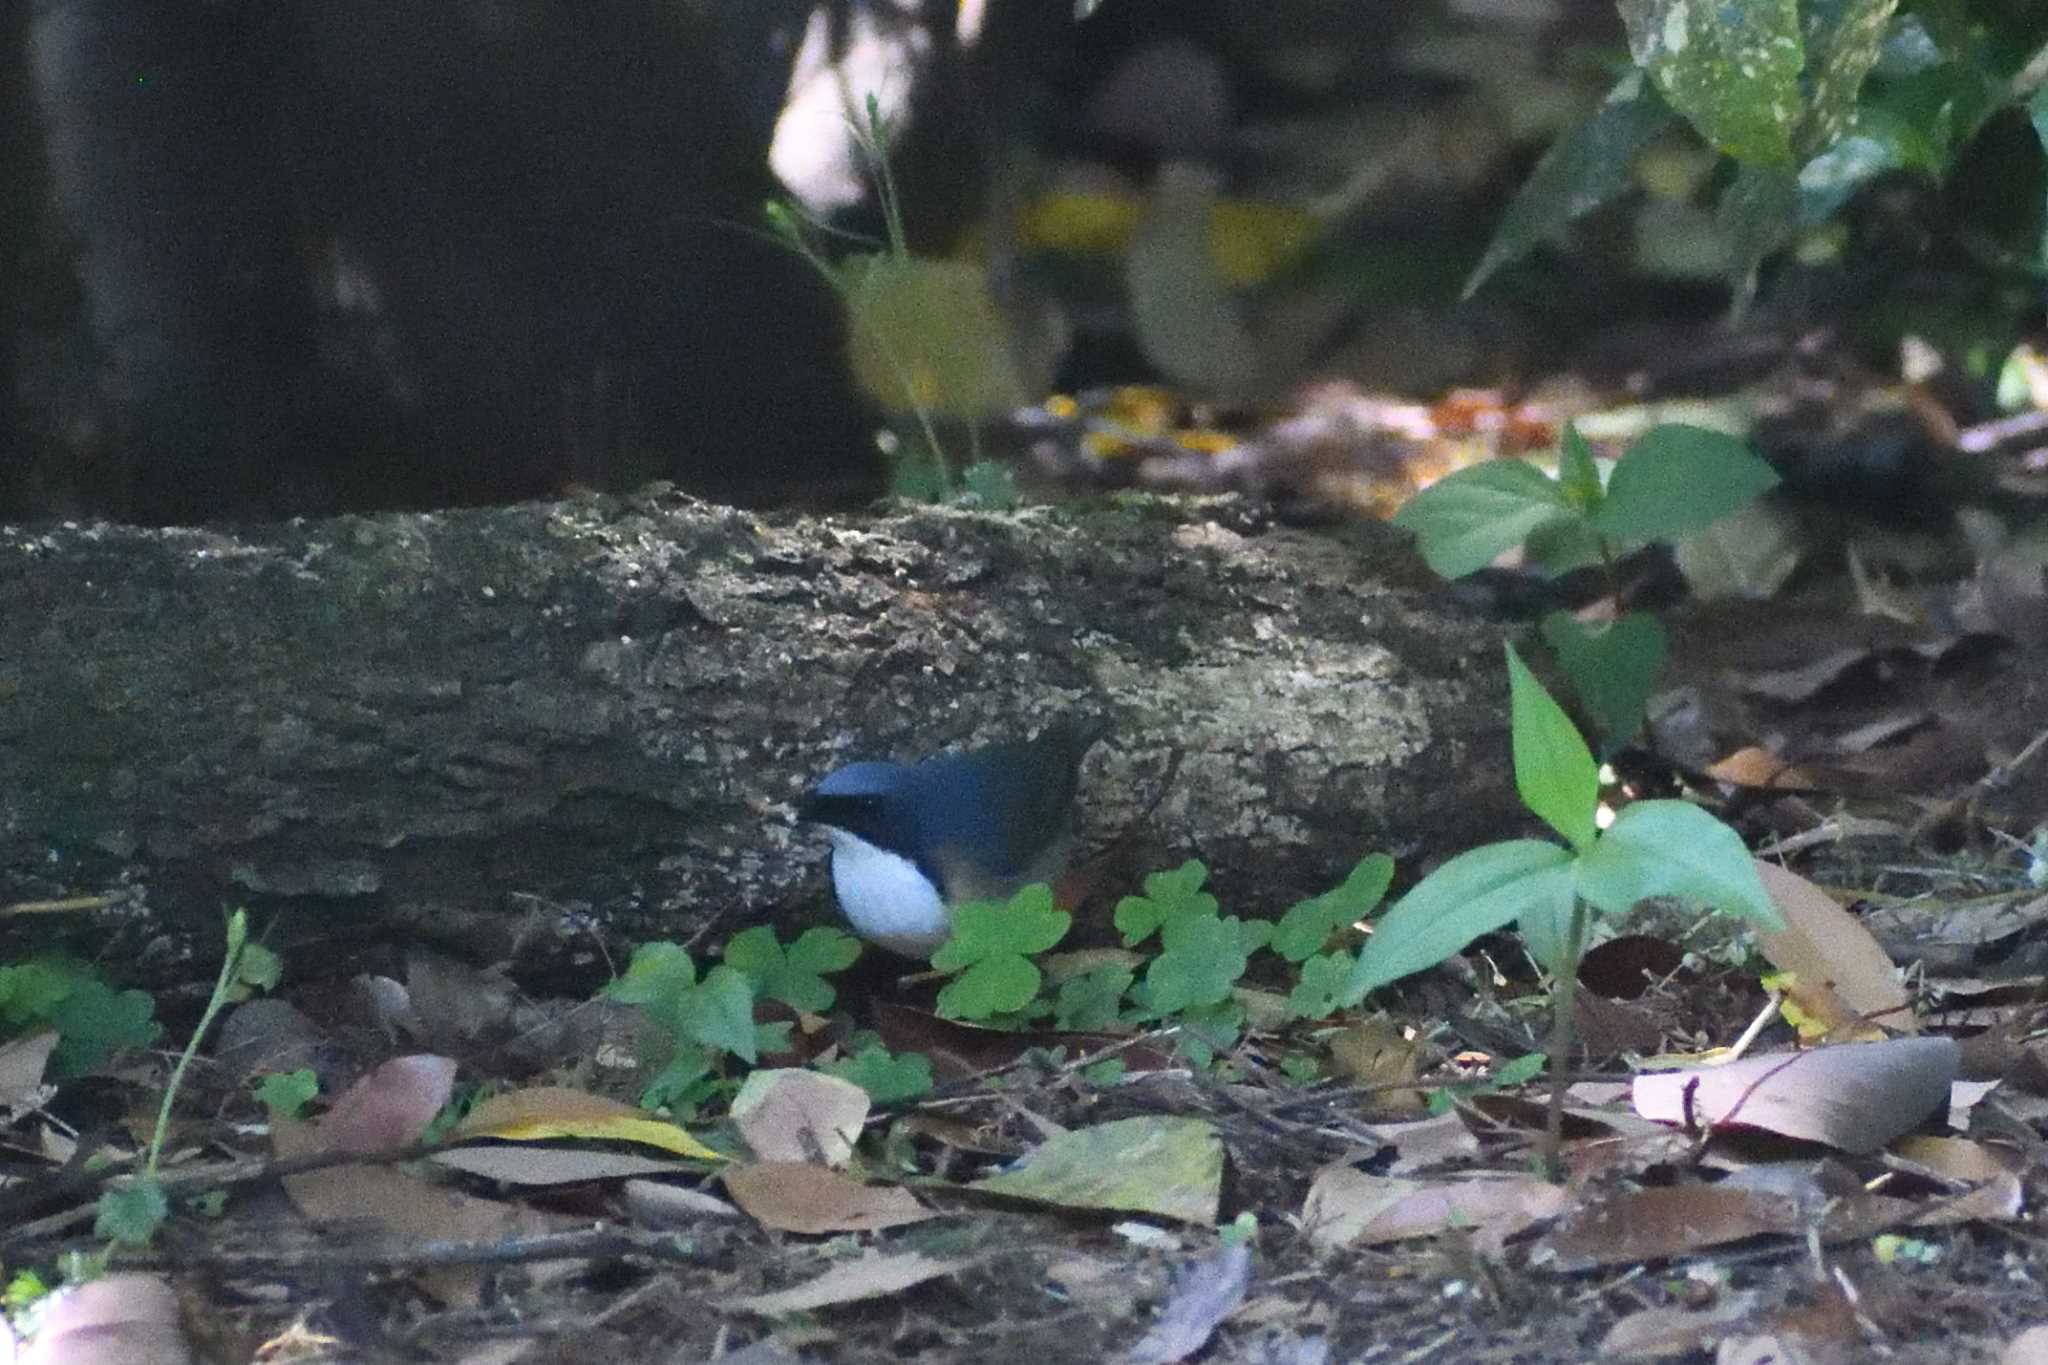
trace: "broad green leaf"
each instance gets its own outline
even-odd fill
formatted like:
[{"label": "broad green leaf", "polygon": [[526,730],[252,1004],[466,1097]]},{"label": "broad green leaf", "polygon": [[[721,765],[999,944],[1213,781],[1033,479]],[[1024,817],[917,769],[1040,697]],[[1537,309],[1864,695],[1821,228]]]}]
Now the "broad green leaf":
[{"label": "broad green leaf", "polygon": [[1530,902],[1515,923],[1531,957],[1555,978],[1576,974],[1576,963],[1570,960],[1569,946],[1572,915],[1578,900],[1574,865],[1558,867],[1540,876],[1533,887]]},{"label": "broad green leaf", "polygon": [[707,972],[703,981],[683,998],[679,1012],[679,1034],[687,1039],[732,1053],[750,1063],[757,1059],[757,1042],[753,1018],[754,992],[748,977],[723,963]]},{"label": "broad green leaf", "polygon": [[1592,850],[1582,857],[1578,870],[1578,893],[1590,904],[1608,914],[1623,914],[1647,897],[1671,897],[1697,902],[1771,928],[1783,928],[1781,916],[1762,885],[1749,852],[1733,829],[1698,807],[1679,800],[1640,801],[1623,809]]},{"label": "broad green leaf", "polygon": [[1299,980],[1288,996],[1289,1009],[1296,1018],[1319,1019],[1326,1017],[1344,1004],[1348,996],[1348,982],[1356,962],[1350,953],[1337,952],[1311,957],[1301,963]]},{"label": "broad green leaf", "polygon": [[930,1059],[921,1053],[890,1054],[885,1047],[875,1044],[862,1048],[851,1056],[821,1066],[820,1070],[861,1086],[876,1105],[883,1105],[920,1097],[930,1092],[933,1082]]},{"label": "broad green leaf", "polygon": [[1663,424],[1650,429],[1618,462],[1609,480],[1606,497],[1595,522],[1602,533],[1618,541],[1673,539],[1702,529],[1776,485],[1779,476],[1739,438],[1700,427],[1681,424]]},{"label": "broad green leaf", "polygon": [[319,1084],[316,1074],[309,1068],[301,1068],[290,1072],[272,1072],[262,1075],[254,1089],[255,1096],[272,1116],[297,1118],[319,1093]]},{"label": "broad green leaf", "polygon": [[1542,904],[1555,894],[1555,878],[1570,875],[1575,856],[1566,848],[1540,840],[1514,840],[1483,846],[1449,860],[1396,902],[1377,922],[1354,967],[1345,998],[1351,1003],[1394,980],[1438,965],[1482,935],[1512,923],[1531,906]]},{"label": "broad green leaf", "polygon": [[96,1069],[122,1048],[146,1046],[156,1040],[162,1029],[153,1017],[154,999],[141,990],[117,991],[97,978],[82,979],[52,1010],[49,1021],[61,1035],[48,1060],[49,1075],[55,1079],[77,1076]]},{"label": "broad green leaf", "polygon": [[1545,153],[1502,216],[1487,249],[1465,284],[1464,295],[1469,298],[1496,272],[1520,259],[1573,221],[1633,188],[1633,161],[1644,146],[1675,121],[1675,116],[1636,69],[1625,73],[1594,114],[1561,136]]},{"label": "broad green leaf", "polygon": [[1599,782],[1597,763],[1575,726],[1510,646],[1506,646],[1511,690],[1511,731],[1516,784],[1523,803],[1578,850],[1589,848],[1595,837]]},{"label": "broad green leaf", "polygon": [[1604,544],[1603,539],[1586,516],[1574,514],[1539,526],[1528,536],[1524,549],[1526,560],[1547,574],[1557,577],[1574,569],[1602,563]]},{"label": "broad green leaf", "polygon": [[94,1231],[97,1237],[130,1246],[146,1246],[169,1216],[168,1200],[160,1183],[152,1176],[145,1175],[108,1189],[99,1196]]},{"label": "broad green leaf", "polygon": [[1794,512],[1777,503],[1759,500],[1745,505],[1700,531],[1679,539],[1674,547],[1674,559],[1695,599],[1705,601],[1737,597],[1761,600],[1776,594],[1798,566],[1806,538]]},{"label": "broad green leaf", "polygon": [[1610,753],[1633,738],[1643,723],[1646,703],[1662,668],[1666,653],[1665,635],[1660,622],[1648,613],[1631,612],[1614,621],[1587,625],[1568,612],[1558,611],[1545,617],[1540,630],[1603,739],[1603,750]]},{"label": "broad green leaf", "polygon": [[1496,459],[1451,474],[1410,499],[1394,517],[1394,523],[1416,534],[1422,555],[1432,570],[1445,578],[1459,578],[1483,568],[1503,553],[1520,545],[1537,528],[1574,515],[1558,485],[1540,470],[1518,459]]},{"label": "broad green leaf", "polygon": [[1578,429],[1576,422],[1567,422],[1561,435],[1558,483],[1567,503],[1589,517],[1596,512],[1604,493],[1599,471],[1590,446]]},{"label": "broad green leaf", "polygon": [[1804,159],[1832,146],[1849,127],[1865,79],[1879,59],[1897,0],[1803,0],[1804,60],[1801,84],[1806,106],[1804,122],[1798,134],[1796,152]]},{"label": "broad green leaf", "polygon": [[941,1017],[981,1019],[1022,1009],[1036,997],[1042,980],[1041,972],[1028,958],[1015,954],[998,954],[975,962],[942,989],[937,998],[937,1012]]},{"label": "broad green leaf", "polygon": [[[2044,154],[2048,154],[2048,86],[2044,86],[2033,94],[2026,105],[2037,140],[2042,144]],[[2048,265],[2048,211],[2043,212],[2043,235],[2039,250],[2038,264]]]},{"label": "broad green leaf", "polygon": [[1248,966],[1248,953],[1240,936],[1240,921],[1191,916],[1167,923],[1162,935],[1163,951],[1150,964],[1145,975],[1149,1007],[1162,1015],[1178,1014],[1192,1007],[1210,1005],[1225,999]]},{"label": "broad green leaf", "polygon": [[696,981],[696,967],[688,952],[674,943],[657,942],[640,945],[635,949],[625,973],[606,988],[605,995],[626,1004],[649,1005],[694,986]]},{"label": "broad green leaf", "polygon": [[1649,72],[1661,93],[1711,144],[1740,161],[1791,167],[1795,159],[1794,139],[1804,121],[1805,105],[1799,79],[1805,62],[1797,0],[1619,0],[1635,64]]},{"label": "broad green leaf", "polygon": [[1360,861],[1339,887],[1291,907],[1276,925],[1271,941],[1272,949],[1290,962],[1301,962],[1320,952],[1335,931],[1359,922],[1376,909],[1390,885],[1395,870],[1393,860],[1385,854],[1373,854]]},{"label": "broad green leaf", "polygon": [[1168,1116],[1143,1116],[1055,1134],[1011,1168],[973,1183],[973,1188],[1061,1207],[1136,1212],[1208,1228],[1216,1223],[1224,1166],[1223,1147],[1215,1127],[1203,1119]]},{"label": "broad green leaf", "polygon": [[885,253],[847,259],[839,270],[850,319],[848,337],[854,378],[883,408],[898,412],[930,412],[966,422],[1007,413],[1028,401],[1009,346],[1008,330],[990,294],[986,269],[976,262],[918,258]]},{"label": "broad green leaf", "polygon": [[842,930],[821,926],[806,931],[786,949],[778,942],[771,926],[752,926],[731,938],[724,951],[724,962],[750,979],[759,998],[779,1000],[797,1009],[820,1014],[832,1006],[836,995],[835,989],[821,978],[823,973],[841,971],[860,956],[861,944]]},{"label": "broad green leaf", "polygon": [[1207,1005],[1193,1006],[1178,1015],[1180,1030],[1174,1041],[1175,1055],[1199,1069],[1208,1069],[1220,1054],[1227,1053],[1241,1040],[1246,1014],[1243,1005],[1233,996]]},{"label": "broad green leaf", "polygon": [[1144,896],[1123,897],[1114,913],[1114,922],[1126,947],[1134,946],[1171,921],[1188,917],[1214,917],[1219,909],[1215,897],[1201,889],[1207,874],[1206,866],[1191,859],[1177,869],[1149,874],[1143,879]]},{"label": "broad green leaf", "polygon": [[1046,950],[1061,941],[1071,924],[1071,914],[1055,909],[1050,886],[1037,883],[1020,889],[1007,903],[972,902],[954,908],[951,939],[932,955],[931,964],[940,971],[953,971],[988,958],[1006,955],[1026,956]]},{"label": "broad green leaf", "polygon": [[1130,968],[1114,963],[1108,963],[1064,981],[1056,997],[1054,1013],[1055,1026],[1064,1031],[1091,1031],[1105,1029],[1117,1023],[1121,1016],[1124,995],[1134,981],[1134,973]]},{"label": "broad green leaf", "polygon": [[1746,164],[1741,165],[1716,206],[1715,223],[1728,247],[1728,278],[1735,295],[1734,305],[1738,316],[1754,295],[1762,262],[1792,240],[1799,205],[1798,182],[1790,167]]}]

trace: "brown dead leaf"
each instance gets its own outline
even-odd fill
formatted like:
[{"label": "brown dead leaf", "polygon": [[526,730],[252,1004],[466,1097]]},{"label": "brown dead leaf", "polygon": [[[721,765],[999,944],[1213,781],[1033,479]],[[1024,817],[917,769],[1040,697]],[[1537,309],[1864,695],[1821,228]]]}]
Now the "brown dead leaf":
[{"label": "brown dead leaf", "polygon": [[740,1298],[727,1305],[731,1310],[771,1317],[814,1311],[825,1307],[889,1296],[968,1267],[970,1260],[943,1260],[918,1253],[894,1255],[874,1254],[840,1265],[805,1283],[788,1290]]},{"label": "brown dead leaf", "polygon": [[1691,1310],[1674,1307],[1653,1307],[1632,1312],[1618,1320],[1603,1338],[1595,1354],[1601,1359],[1658,1359],[1684,1355],[1703,1348],[1756,1311],[1760,1297],[1753,1293],[1730,1293],[1708,1308]]},{"label": "brown dead leaf", "polygon": [[1808,770],[1788,763],[1760,746],[1746,746],[1707,767],[1707,774],[1718,781],[1739,787],[1762,790],[1815,791],[1826,785]]},{"label": "brown dead leaf", "polygon": [[1682,1256],[1698,1250],[1766,1234],[1802,1234],[1811,1226],[1823,1201],[1816,1188],[1812,1199],[1779,1191],[1704,1184],[1634,1189],[1608,1194],[1568,1210],[1532,1253],[1532,1264],[1548,1264],[1561,1271],[1572,1272],[1609,1265]]},{"label": "brown dead leaf", "polygon": [[1422,1120],[1400,1123],[1374,1125],[1373,1131],[1381,1140],[1394,1148],[1396,1155],[1386,1169],[1388,1174],[1397,1176],[1457,1161],[1468,1161],[1480,1155],[1480,1143],[1463,1117],[1454,1112]]},{"label": "brown dead leaf", "polygon": [[721,1174],[728,1192],[742,1210],[770,1229],[813,1235],[849,1231],[870,1231],[922,1221],[937,1216],[900,1187],[866,1185],[846,1175],[808,1162],[758,1162],[730,1167]]},{"label": "brown dead leaf", "polygon": [[1822,1047],[1802,1052],[1749,1057],[1720,1066],[1638,1075],[1631,1088],[1635,1109],[1645,1118],[1692,1128],[1727,1125],[1828,1144],[1848,1153],[1872,1152],[1917,1126],[1946,1101],[1957,1069],[1958,1048],[1952,1039],[1928,1037]]},{"label": "brown dead leaf", "polygon": [[1907,992],[1892,961],[1868,930],[1811,881],[1760,859],[1755,863],[1765,888],[1786,922],[1783,931],[1757,927],[1758,941],[1769,961],[1793,978],[1786,988],[1801,1013],[1821,1024],[1825,1032],[1875,1027],[1894,1032],[1914,1033],[1918,1026]]},{"label": "brown dead leaf", "polygon": [[1487,1245],[1497,1246],[1518,1230],[1561,1211],[1568,1203],[1564,1189],[1533,1177],[1484,1177],[1458,1181],[1403,1179],[1374,1176],[1340,1163],[1326,1168],[1315,1178],[1304,1204],[1302,1221],[1314,1243],[1325,1249],[1434,1236],[1454,1227],[1476,1227]]}]

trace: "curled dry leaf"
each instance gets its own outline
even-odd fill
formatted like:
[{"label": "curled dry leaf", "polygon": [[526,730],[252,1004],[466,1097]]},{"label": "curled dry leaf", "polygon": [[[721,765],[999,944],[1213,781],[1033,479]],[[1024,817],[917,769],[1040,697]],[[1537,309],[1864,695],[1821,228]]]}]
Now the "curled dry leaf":
[{"label": "curled dry leaf", "polygon": [[1861,1038],[1918,1031],[1909,996],[1892,961],[1867,928],[1812,882],[1764,860],[1755,863],[1764,887],[1786,922],[1784,930],[1757,929],[1758,941],[1768,960],[1792,978],[1786,993],[1801,1014],[1818,1025],[1821,1033],[1853,1032]]},{"label": "curled dry leaf", "polygon": [[871,1108],[867,1092],[852,1082],[810,1070],[772,1069],[751,1072],[731,1104],[731,1115],[743,1139],[758,1159],[768,1161],[807,1162],[834,1167],[846,1165]]},{"label": "curled dry leaf", "polygon": [[1715,1067],[1639,1075],[1632,1086],[1634,1107],[1643,1117],[1693,1128],[1729,1124],[1827,1144],[1853,1154],[1873,1151],[1916,1127],[1947,1099],[1958,1068],[1959,1049],[1952,1039],[1931,1037],[1823,1047],[1797,1053],[1757,1056]]}]

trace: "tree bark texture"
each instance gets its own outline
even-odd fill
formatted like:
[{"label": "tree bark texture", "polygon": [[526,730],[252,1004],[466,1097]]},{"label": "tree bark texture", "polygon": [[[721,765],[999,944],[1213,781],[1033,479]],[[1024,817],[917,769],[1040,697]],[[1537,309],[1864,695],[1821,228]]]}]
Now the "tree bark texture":
[{"label": "tree bark texture", "polygon": [[1365,852],[1392,851],[1407,869],[1495,836],[1514,818],[1498,629],[1460,614],[1385,527],[1313,532],[1276,526],[1242,502],[1140,500],[1009,513],[922,508],[837,520],[747,513],[658,491],[632,497],[228,529],[0,528],[0,902],[110,893],[114,904],[81,918],[21,915],[5,922],[17,948],[25,932],[215,932],[223,904],[282,912],[293,941],[515,920],[630,939],[728,933],[757,918],[829,916],[822,838],[793,824],[793,801],[822,774],[857,757],[905,758],[1030,733],[1064,712],[1108,722],[1082,773],[1082,833],[1097,844],[1141,828],[1149,866],[1203,859],[1229,912],[1272,914],[1333,884]]}]

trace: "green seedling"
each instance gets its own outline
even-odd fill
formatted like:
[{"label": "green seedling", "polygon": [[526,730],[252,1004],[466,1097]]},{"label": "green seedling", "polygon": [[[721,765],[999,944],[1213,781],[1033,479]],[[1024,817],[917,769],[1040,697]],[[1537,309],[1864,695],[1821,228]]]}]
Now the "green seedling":
[{"label": "green seedling", "polygon": [[604,990],[609,998],[641,1008],[654,1025],[658,1043],[670,1049],[667,1064],[643,1092],[641,1102],[645,1108],[694,1107],[715,1091],[722,1057],[729,1054],[751,1065],[761,1052],[785,1047],[788,1024],[756,1025],[754,1021],[754,984],[745,973],[727,963],[712,967],[699,979],[696,965],[686,950],[672,943],[652,943],[637,948],[625,973]]},{"label": "green seedling", "polygon": [[[1415,534],[1430,569],[1450,579],[1473,573],[1521,545],[1535,564],[1553,574],[1595,563],[1604,567],[1612,596],[1620,592],[1618,564],[1627,553],[1649,543],[1696,535],[1778,483],[1777,474],[1736,437],[1698,427],[1667,423],[1649,430],[1618,460],[1604,486],[1590,448],[1573,424],[1563,432],[1556,479],[1520,459],[1494,460],[1459,471],[1417,494],[1394,519]],[[1546,616],[1540,628],[1610,753],[1637,733],[1666,652],[1663,628],[1654,618],[1632,611],[1609,623],[1588,626],[1562,610]]]},{"label": "green seedling", "polygon": [[147,1246],[169,1215],[169,1203],[159,1177],[162,1149],[169,1131],[172,1107],[199,1044],[230,998],[236,983],[242,980],[247,942],[247,913],[237,908],[226,917],[226,945],[221,970],[200,1019],[167,1080],[141,1171],[131,1180],[110,1187],[98,1199],[94,1234],[118,1245]]},{"label": "green seedling", "polygon": [[1599,827],[1598,764],[1573,724],[1509,646],[1506,651],[1511,687],[1513,758],[1517,789],[1524,804],[1566,841],[1564,845],[1531,838],[1481,846],[1454,858],[1422,880],[1380,918],[1354,966],[1346,998],[1354,1003],[1375,989],[1446,960],[1482,935],[1516,924],[1532,956],[1551,974],[1554,1016],[1552,1049],[1554,1083],[1544,1155],[1554,1170],[1561,1137],[1564,1074],[1571,1054],[1578,967],[1585,948],[1589,914],[1623,915],[1646,897],[1669,897],[1694,902],[1776,929],[1783,923],[1737,833],[1700,808],[1679,800],[1641,801],[1624,808],[1603,832]]}]

